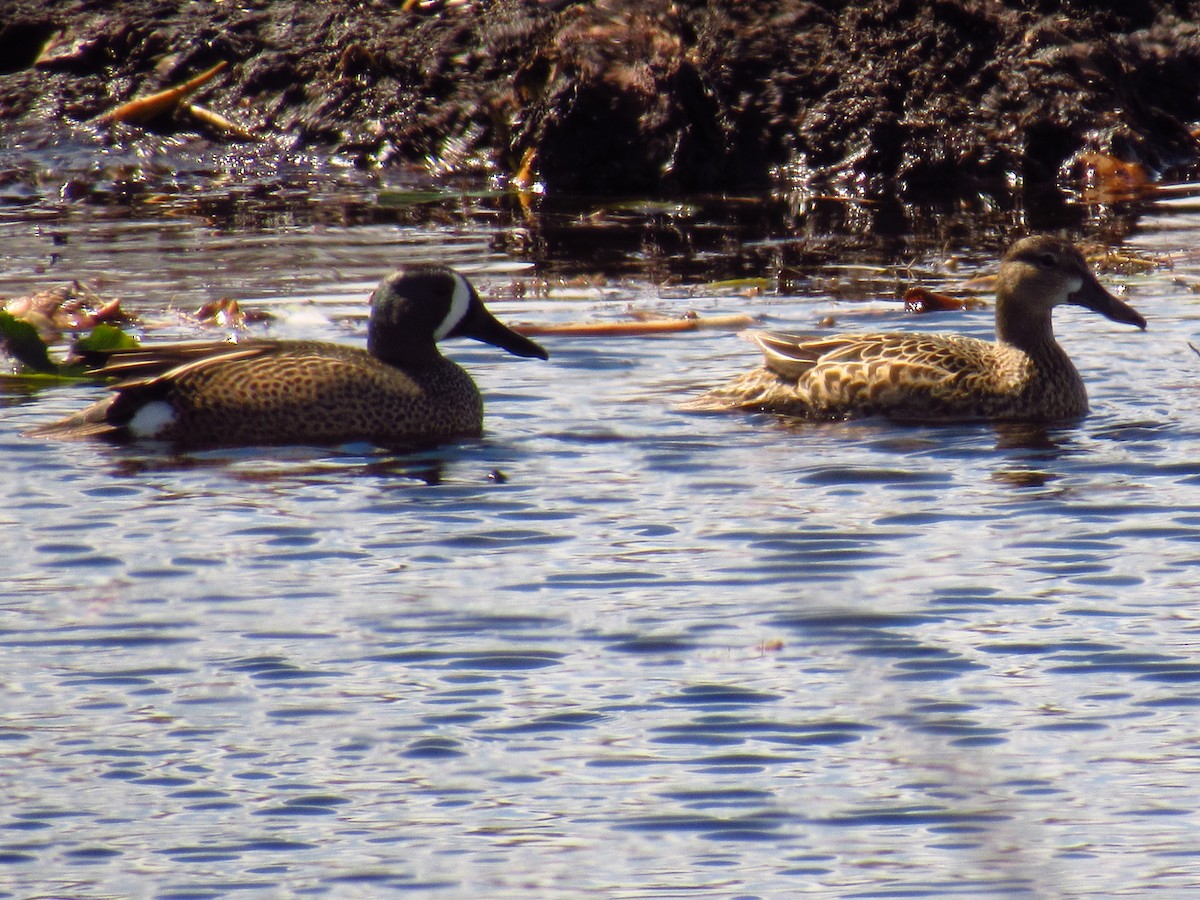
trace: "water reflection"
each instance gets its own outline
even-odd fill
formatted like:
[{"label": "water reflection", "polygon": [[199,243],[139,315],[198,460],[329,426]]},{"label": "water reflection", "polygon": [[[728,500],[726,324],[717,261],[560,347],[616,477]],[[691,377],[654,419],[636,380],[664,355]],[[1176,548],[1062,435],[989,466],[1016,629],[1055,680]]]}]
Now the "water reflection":
[{"label": "water reflection", "polygon": [[1020,489],[1043,488],[1058,478],[1057,463],[1065,453],[1071,452],[1070,430],[1066,428],[1027,423],[996,423],[992,426],[996,436],[996,451],[1005,453],[1009,465],[995,469],[990,476],[995,482]]},{"label": "water reflection", "polygon": [[1053,427],[1038,423],[1019,423],[1004,422],[991,424],[996,436],[996,451],[1020,450],[1037,451],[1039,456],[1043,455],[1048,458],[1056,458],[1069,442],[1067,438],[1059,437],[1069,432],[1060,427]]},{"label": "water reflection", "polygon": [[[359,477],[418,482],[430,486],[442,484],[447,463],[443,459],[431,458],[428,453],[419,453],[395,455],[368,445],[358,445],[356,453],[349,446],[332,451],[316,447],[247,448],[241,451],[178,452],[168,447],[157,448],[142,443],[108,454],[109,470],[113,476],[134,478],[148,474],[188,469],[211,469],[248,483],[269,483],[282,478],[288,480],[331,480]],[[503,482],[503,472],[495,470],[486,474],[491,481]]]}]

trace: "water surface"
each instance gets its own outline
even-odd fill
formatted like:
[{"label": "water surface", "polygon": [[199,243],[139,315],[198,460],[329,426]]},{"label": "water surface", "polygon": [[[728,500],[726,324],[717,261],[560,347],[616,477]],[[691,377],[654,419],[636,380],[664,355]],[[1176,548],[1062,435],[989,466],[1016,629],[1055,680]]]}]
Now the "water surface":
[{"label": "water surface", "polygon": [[[180,456],[156,449],[32,441],[23,431],[100,397],[100,386],[1,392],[0,754],[0,886],[9,896],[371,896],[405,889],[419,896],[1063,896],[1185,894],[1200,887],[1199,749],[1200,417],[1197,411],[1197,208],[1187,199],[1157,204],[1123,248],[1172,265],[1104,277],[1150,320],[1145,334],[1072,308],[1057,312],[1057,331],[1089,384],[1094,412],[1080,423],[1054,428],[902,427],[876,421],[794,425],[766,416],[683,413],[678,402],[756,362],[751,346],[725,330],[654,338],[544,338],[551,361],[518,360],[484,345],[455,341],[446,350],[476,376],[489,405],[485,438],[400,456],[364,446],[216,451]],[[990,335],[988,310],[910,317],[895,302],[858,302],[907,279],[942,288],[995,266],[992,248],[926,247],[913,258],[853,258],[791,273],[783,290],[701,286],[695,258],[673,279],[629,250],[629,275],[566,260],[531,268],[512,220],[447,215],[444,222],[297,220],[250,232],[199,217],[71,208],[40,219],[18,209],[0,218],[6,295],[77,276],[142,313],[153,339],[201,335],[188,311],[225,293],[277,316],[255,332],[365,343],[364,295],[401,261],[440,256],[468,270],[501,319],[546,322],[619,317],[630,307],[709,314],[750,311],[775,328],[932,328]]]}]

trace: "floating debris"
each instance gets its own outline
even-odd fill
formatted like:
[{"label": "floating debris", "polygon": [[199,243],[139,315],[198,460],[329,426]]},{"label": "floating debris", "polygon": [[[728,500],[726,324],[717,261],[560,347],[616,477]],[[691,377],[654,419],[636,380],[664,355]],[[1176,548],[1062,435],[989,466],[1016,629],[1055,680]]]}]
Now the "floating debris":
[{"label": "floating debris", "polygon": [[987,307],[986,301],[973,297],[958,297],[936,292],[920,287],[912,287],[906,291],[903,298],[906,312],[920,314],[943,311],[957,311]]},{"label": "floating debris", "polygon": [[269,321],[274,317],[265,311],[245,311],[234,297],[222,297],[217,300],[206,303],[199,307],[194,314],[196,318],[201,324],[235,330],[243,329],[250,323]]},{"label": "floating debris", "polygon": [[537,185],[537,180],[534,172],[536,156],[536,147],[530,147],[525,150],[517,170],[510,179],[510,183],[517,192],[527,192],[534,191]]},{"label": "floating debris", "polygon": [[700,289],[705,292],[717,293],[734,292],[745,297],[757,297],[768,292],[772,286],[771,280],[764,277],[747,277],[710,282],[701,285]]},{"label": "floating debris", "polygon": [[1155,186],[1146,168],[1140,163],[1121,160],[1108,154],[1092,151],[1086,151],[1076,155],[1072,164],[1067,165],[1075,171],[1082,188],[1082,199],[1088,203],[1110,203],[1115,201],[1135,199],[1154,190]]},{"label": "floating debris", "polygon": [[49,67],[82,62],[89,54],[95,51],[98,43],[97,39],[81,39],[62,30],[54,33],[48,38],[35,58],[33,65],[37,67]]},{"label": "floating debris", "polygon": [[[118,299],[106,299],[89,286],[77,280],[25,296],[6,299],[0,307],[0,347],[20,365],[15,377],[61,378],[74,379],[92,377],[87,370],[102,361],[112,350],[136,347],[139,342],[117,325],[132,322],[133,318],[122,310]],[[86,336],[75,341],[65,360],[59,363],[49,354],[49,346],[68,332],[90,331]],[[6,373],[4,377],[14,377],[14,373]]]},{"label": "floating debris", "polygon": [[121,122],[131,124],[142,124],[159,117],[173,113],[188,96],[210,81],[227,67],[227,62],[221,61],[208,70],[183,83],[150,95],[134,99],[99,117],[98,122]]},{"label": "floating debris", "polygon": [[208,70],[183,83],[147,96],[135,98],[100,116],[97,121],[103,123],[118,122],[133,125],[144,125],[155,120],[184,114],[218,135],[244,141],[262,141],[263,137],[220,114],[205,107],[186,102],[187,97],[206,84],[227,67],[227,62],[221,61]]},{"label": "floating debris", "polygon": [[119,299],[105,299],[89,286],[76,280],[69,283],[24,296],[7,299],[0,306],[2,310],[16,319],[32,325],[44,341],[51,342],[57,341],[65,331],[80,331],[92,328],[101,323],[129,322],[132,318],[122,311]]},{"label": "floating debris", "polygon": [[1135,251],[1093,245],[1082,247],[1085,257],[1091,265],[1099,271],[1125,275],[1142,274],[1153,270],[1174,268],[1172,260],[1166,257],[1152,257],[1136,253]]},{"label": "floating debris", "polygon": [[60,367],[49,357],[46,344],[40,336],[35,326],[4,311],[0,311],[0,344],[6,352],[25,368],[36,373],[54,373]]},{"label": "floating debris", "polygon": [[996,287],[997,275],[994,273],[977,275],[970,278],[961,285],[962,289],[973,292],[994,293]]},{"label": "floating debris", "polygon": [[523,324],[514,326],[513,330],[526,336],[559,335],[582,337],[639,336],[682,332],[702,329],[741,329],[757,324],[758,320],[752,316],[744,314],[735,314],[704,317],[691,313],[681,317],[656,316],[640,314],[644,317],[636,321],[604,321],[551,324]]},{"label": "floating debris", "polygon": [[185,103],[180,106],[180,110],[187,113],[204,125],[216,132],[236,139],[252,142],[258,142],[264,140],[263,136],[251,131],[216,112],[195,104]]},{"label": "floating debris", "polygon": [[15,373],[5,373],[5,377],[29,378],[31,373],[36,377],[60,379],[96,378],[92,370],[99,365],[115,350],[138,347],[138,341],[115,325],[104,323],[98,324],[89,335],[75,342],[66,360],[60,363],[51,358],[46,342],[31,323],[21,320],[6,312],[0,310],[0,346],[20,365],[21,370]]}]

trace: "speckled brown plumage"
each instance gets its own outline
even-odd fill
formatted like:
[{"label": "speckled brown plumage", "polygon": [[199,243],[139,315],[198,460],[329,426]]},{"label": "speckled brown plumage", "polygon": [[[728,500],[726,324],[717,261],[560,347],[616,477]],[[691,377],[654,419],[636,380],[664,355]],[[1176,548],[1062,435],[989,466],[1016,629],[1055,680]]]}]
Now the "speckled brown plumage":
[{"label": "speckled brown plumage", "polygon": [[489,314],[463,276],[441,267],[411,267],[385,279],[373,295],[368,350],[317,341],[252,340],[241,343],[196,343],[150,346],[113,354],[99,373],[117,379],[113,395],[77,415],[42,429],[43,434],[73,437],[96,435],[121,439],[148,437],[188,448],[266,444],[320,444],[367,441],[387,446],[412,446],[477,435],[482,431],[483,402],[470,374],[436,350],[437,338],[459,334],[491,342],[518,355],[546,357],[544,349],[504,327]]},{"label": "speckled brown plumage", "polygon": [[[415,443],[478,435],[482,431],[483,403],[474,382],[462,368],[440,355],[430,365],[405,371],[382,362],[361,349],[317,342],[258,342],[214,348],[214,354],[154,376],[124,382],[114,397],[107,418],[120,421],[137,413],[121,407],[167,398],[177,413],[176,423],[156,438],[195,446],[256,444],[325,443],[366,439],[380,444]],[[122,376],[124,361],[119,358],[109,365],[106,374]]]},{"label": "speckled brown plumage", "polygon": [[959,335],[909,333],[842,334],[820,339],[777,333],[759,333],[752,336],[764,352],[764,365],[693,401],[690,408],[758,410],[808,418],[833,419],[878,415],[905,420],[1059,420],[1082,416],[1088,409],[1086,390],[1078,371],[1053,337],[1050,311],[1061,302],[1079,304],[1118,321],[1145,327],[1142,316],[1100,286],[1079,251],[1071,243],[1049,236],[1033,236],[1017,242],[1006,255],[998,277],[996,311],[997,341],[990,342]]}]

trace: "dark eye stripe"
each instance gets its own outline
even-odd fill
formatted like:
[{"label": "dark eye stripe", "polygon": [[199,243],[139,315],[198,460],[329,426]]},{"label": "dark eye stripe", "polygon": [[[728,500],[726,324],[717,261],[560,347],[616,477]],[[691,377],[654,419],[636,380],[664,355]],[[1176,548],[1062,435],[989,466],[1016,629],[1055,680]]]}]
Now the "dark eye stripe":
[{"label": "dark eye stripe", "polygon": [[1055,268],[1060,265],[1060,261],[1057,256],[1051,253],[1043,251],[1033,251],[1020,254],[1019,259],[1024,262],[1040,268]]}]

